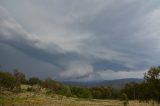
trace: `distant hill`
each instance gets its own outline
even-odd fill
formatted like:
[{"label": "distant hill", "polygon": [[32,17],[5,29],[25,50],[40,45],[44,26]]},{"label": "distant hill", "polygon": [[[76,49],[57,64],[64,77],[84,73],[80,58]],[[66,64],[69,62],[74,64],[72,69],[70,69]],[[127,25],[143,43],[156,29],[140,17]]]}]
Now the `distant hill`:
[{"label": "distant hill", "polygon": [[131,78],[125,78],[127,79],[123,79],[109,80],[97,81],[83,82],[69,81],[62,81],[63,84],[67,85],[71,85],[83,87],[87,87],[102,86],[109,86],[115,88],[120,88],[124,87],[124,85],[131,82],[140,83],[144,80],[143,79]]}]

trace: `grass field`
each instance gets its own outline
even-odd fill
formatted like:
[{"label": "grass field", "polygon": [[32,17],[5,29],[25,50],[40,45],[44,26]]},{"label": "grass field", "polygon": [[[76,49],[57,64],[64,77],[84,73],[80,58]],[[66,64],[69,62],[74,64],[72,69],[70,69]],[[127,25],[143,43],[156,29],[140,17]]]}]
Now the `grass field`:
[{"label": "grass field", "polygon": [[[0,106],[123,106],[123,102],[118,100],[105,100],[87,99],[81,99],[68,97],[68,98],[64,96],[58,95],[49,95],[37,93],[29,92],[23,92],[25,93],[13,94],[10,93],[6,94],[1,94],[0,97]],[[137,101],[129,101],[129,105],[127,106],[153,106],[153,103],[140,103]],[[159,106],[156,104],[154,104],[154,106]]]}]

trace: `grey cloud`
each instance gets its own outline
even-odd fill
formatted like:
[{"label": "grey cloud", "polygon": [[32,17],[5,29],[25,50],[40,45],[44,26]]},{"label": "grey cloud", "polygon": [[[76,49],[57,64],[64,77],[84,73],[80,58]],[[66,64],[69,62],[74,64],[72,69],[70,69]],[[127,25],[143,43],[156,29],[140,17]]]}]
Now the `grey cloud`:
[{"label": "grey cloud", "polygon": [[92,66],[86,63],[86,62],[79,61],[75,61],[69,65],[68,69],[64,71],[61,73],[60,72],[60,77],[61,77],[68,80],[79,79],[81,79],[89,76],[93,71],[93,70]]},{"label": "grey cloud", "polygon": [[[112,0],[108,1],[104,0],[97,0],[73,1],[71,0],[67,1],[63,0],[59,1],[27,1],[23,2],[20,0],[18,0],[19,5],[14,1],[1,1],[1,5],[8,9],[8,14],[12,16],[0,15],[0,41],[5,45],[11,46],[29,56],[33,58],[47,63],[56,65],[60,68],[57,76],[63,77],[62,76],[66,75],[66,79],[71,76],[73,76],[72,80],[75,79],[87,79],[87,77],[93,79],[97,77],[101,78],[101,70],[103,74],[104,72],[102,70],[112,70],[115,77],[122,72],[134,72],[138,74],[139,70],[144,70],[148,68],[153,65],[157,65],[160,61],[157,57],[159,56],[160,51],[159,22],[159,18],[160,8],[156,0],[150,1],[140,0],[126,0],[120,1]],[[82,69],[78,67],[77,72],[75,67],[71,67],[75,61],[82,61],[88,65],[94,71],[87,71],[87,69]],[[10,18],[14,16],[14,19]],[[30,6],[30,9],[27,7]]]},{"label": "grey cloud", "polygon": [[[25,71],[26,74],[31,76],[36,74],[42,77],[46,77],[48,75],[54,75],[51,77],[57,78],[59,81],[59,78],[57,77],[60,72],[62,76],[63,74],[64,73],[60,71],[64,71],[71,74],[73,70],[74,72],[73,74],[75,74],[74,78],[83,77],[87,75],[85,74],[89,74],[86,69],[89,67],[84,64],[83,66],[86,67],[83,71],[84,72],[79,72],[82,70],[78,69],[80,71],[76,72],[74,70],[72,66],[73,66],[74,62],[73,61],[77,60],[81,60],[86,59],[77,53],[71,52],[66,52],[60,48],[59,49],[58,45],[52,43],[52,49],[51,51],[45,48],[41,47],[41,45],[48,47],[48,45],[43,45],[43,44],[37,37],[33,38],[30,37],[28,32],[25,31],[21,26],[8,16],[7,17],[9,18],[5,18],[1,17],[0,22],[4,24],[0,24],[0,28],[4,30],[0,30],[0,35],[1,47],[0,45],[1,51],[4,51],[0,53],[2,61],[1,62],[2,66],[4,63],[4,67],[8,69],[16,68],[20,68]],[[11,62],[7,66],[7,61]],[[5,23],[9,24],[11,26],[6,25]],[[31,71],[35,72],[31,74],[30,73]],[[3,14],[6,11],[2,11]],[[53,73],[54,74],[50,74],[52,71]],[[88,68],[92,68],[91,66]],[[41,71],[45,70],[44,71],[44,72]],[[40,47],[39,45],[40,42]],[[71,68],[70,66],[71,63]],[[37,66],[40,65],[42,66]],[[51,70],[50,72],[48,71]]]},{"label": "grey cloud", "polygon": [[33,58],[32,57],[27,55],[11,46],[4,44],[0,43],[0,64],[2,65],[1,69],[6,70],[13,71],[13,69],[19,69],[23,72],[29,77],[30,76],[35,76],[43,78],[49,77],[56,78],[57,72],[58,74],[59,67],[55,66],[57,65],[52,64]]},{"label": "grey cloud", "polygon": [[[78,29],[87,30],[91,31],[95,36],[92,36],[91,40],[87,43],[89,44],[85,47],[85,50],[89,50],[88,52],[96,56],[103,57],[101,58],[111,57],[112,61],[120,62],[123,64],[128,63],[136,65],[134,66],[141,68],[137,65],[143,63],[147,65],[145,67],[151,66],[150,62],[151,62],[153,58],[156,59],[156,55],[160,52],[155,48],[158,48],[159,44],[159,37],[154,37],[155,32],[159,32],[157,29],[159,25],[157,26],[156,27],[157,23],[158,20],[154,21],[149,19],[148,16],[150,17],[151,13],[158,7],[154,7],[154,1],[152,2],[148,2],[135,0],[134,2],[129,2],[123,1],[119,1],[114,3],[100,11],[96,18],[92,19],[92,21],[90,22],[84,21],[85,25],[78,24]],[[154,27],[150,27],[151,24],[155,25]],[[148,34],[148,30],[153,30],[149,33]],[[151,37],[146,37],[146,36],[150,36]],[[156,62],[153,63],[156,64]],[[73,27],[74,29],[74,24]]]}]

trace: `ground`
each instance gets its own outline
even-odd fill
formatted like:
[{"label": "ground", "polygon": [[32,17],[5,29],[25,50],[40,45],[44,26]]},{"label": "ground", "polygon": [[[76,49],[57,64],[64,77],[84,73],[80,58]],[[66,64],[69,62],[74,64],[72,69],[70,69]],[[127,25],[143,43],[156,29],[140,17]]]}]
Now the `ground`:
[{"label": "ground", "polygon": [[[44,93],[42,93],[26,92],[15,94],[16,93],[6,92],[0,94],[0,106],[123,106],[123,102],[118,100],[106,100],[88,99],[82,99],[67,97],[59,95],[52,95],[54,94],[47,95]],[[153,104],[151,103],[140,103],[137,101],[129,101],[129,106],[153,106]],[[155,104],[155,106],[159,106],[157,105]]]}]

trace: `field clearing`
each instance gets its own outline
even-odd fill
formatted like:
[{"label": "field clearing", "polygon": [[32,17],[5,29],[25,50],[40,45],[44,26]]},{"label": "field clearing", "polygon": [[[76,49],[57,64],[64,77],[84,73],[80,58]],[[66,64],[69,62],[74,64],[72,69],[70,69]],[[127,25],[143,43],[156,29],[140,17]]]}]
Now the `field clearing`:
[{"label": "field clearing", "polygon": [[[88,99],[82,99],[67,97],[59,95],[51,95],[41,94],[30,92],[23,92],[25,93],[14,94],[10,94],[6,95],[2,94],[0,96],[0,106],[124,106],[122,101],[116,100],[106,100]],[[129,105],[127,106],[153,106],[153,104],[151,103],[140,103],[137,101],[129,101]],[[159,106],[158,104],[154,104],[154,106]]]}]

